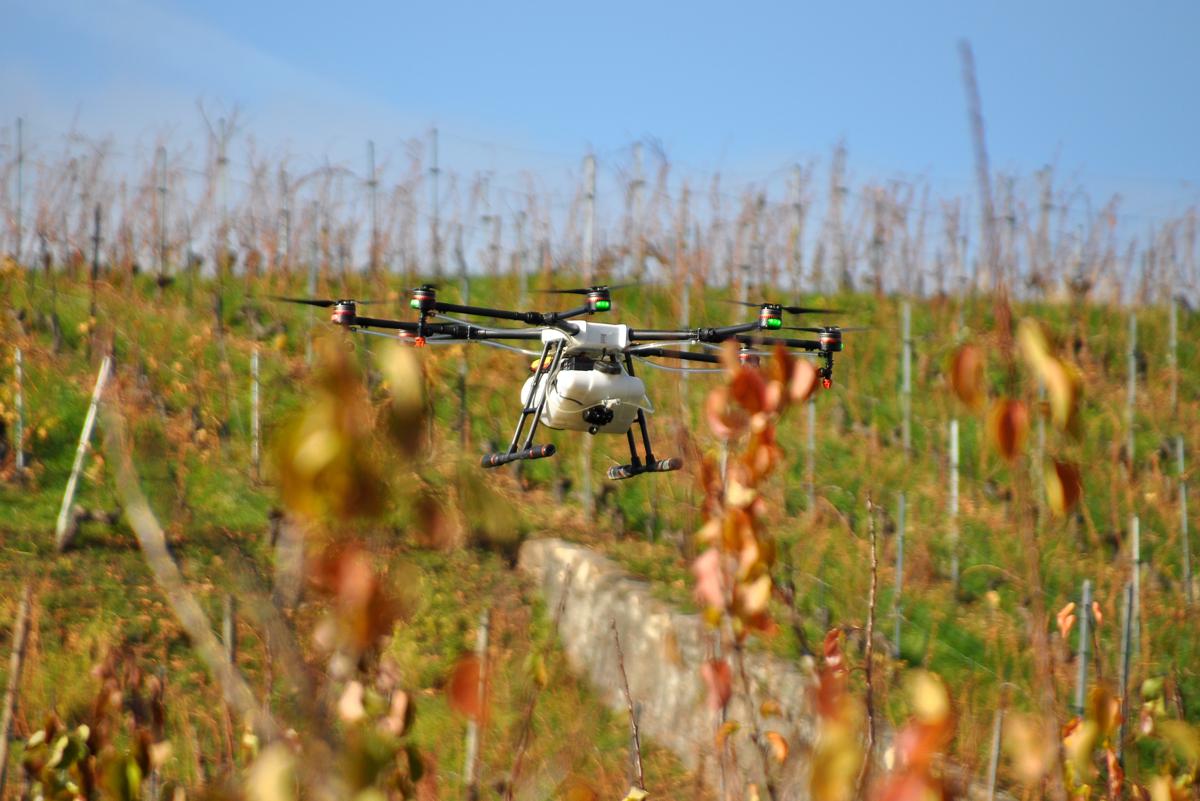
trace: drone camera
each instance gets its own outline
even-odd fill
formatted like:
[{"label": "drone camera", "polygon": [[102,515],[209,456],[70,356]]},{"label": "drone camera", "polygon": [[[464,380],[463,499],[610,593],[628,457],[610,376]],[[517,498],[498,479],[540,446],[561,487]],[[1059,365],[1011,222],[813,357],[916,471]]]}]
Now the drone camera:
[{"label": "drone camera", "polygon": [[337,325],[345,326],[349,326],[354,323],[356,315],[356,305],[354,301],[346,300],[341,300],[333,305],[331,315],[331,322]]},{"label": "drone camera", "polygon": [[582,413],[583,421],[589,424],[592,429],[596,429],[611,422],[614,418],[614,412],[610,409],[601,405],[586,408]]}]

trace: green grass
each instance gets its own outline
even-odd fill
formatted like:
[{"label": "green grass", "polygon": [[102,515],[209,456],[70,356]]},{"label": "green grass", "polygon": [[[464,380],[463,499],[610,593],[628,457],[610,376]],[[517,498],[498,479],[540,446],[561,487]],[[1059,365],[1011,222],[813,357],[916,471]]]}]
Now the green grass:
[{"label": "green grass", "polygon": [[[817,509],[807,509],[804,410],[794,408],[779,432],[789,459],[769,490],[782,567],[796,584],[804,639],[819,644],[824,621],[852,629],[865,625],[869,578],[865,514],[867,493],[891,515],[900,489],[909,501],[901,662],[942,673],[961,700],[960,758],[978,760],[1003,681],[1015,683],[1014,705],[1032,707],[1021,550],[1006,497],[1014,473],[985,442],[983,419],[954,401],[944,373],[949,356],[965,337],[989,348],[989,383],[997,393],[1007,381],[990,336],[994,323],[991,299],[913,303],[913,451],[909,459],[900,450],[899,308],[895,299],[854,296],[816,299],[856,310],[844,323],[874,325],[876,331],[852,335],[837,362],[834,390],[817,397]],[[262,354],[263,424],[266,440],[303,403],[308,310],[255,301],[269,290],[230,280],[223,293],[226,337],[213,333],[211,285],[198,285],[189,308],[184,285],[168,288],[160,302],[148,280],[132,291],[120,286],[101,291],[98,324],[116,335],[120,397],[134,410],[130,420],[143,487],[172,536],[178,559],[210,612],[217,615],[223,593],[270,569],[265,533],[268,511],[280,503],[266,467],[262,481],[252,476],[249,440],[249,353],[257,340]],[[1154,455],[1168,437],[1183,434],[1191,454],[1200,443],[1200,318],[1180,317],[1178,414],[1167,408],[1166,310],[1139,311],[1140,339],[1149,371],[1139,384],[1134,479],[1117,458],[1124,438],[1126,316],[1120,309],[1039,303],[1019,306],[1016,316],[1036,316],[1064,346],[1078,335],[1085,378],[1084,438],[1075,444],[1048,430],[1046,451],[1079,462],[1085,470],[1081,512],[1066,522],[1045,518],[1041,532],[1044,603],[1052,612],[1077,596],[1082,579],[1091,578],[1107,618],[1098,635],[1104,675],[1115,676],[1120,634],[1117,599],[1128,574],[1126,531],[1131,513],[1141,517],[1144,558],[1150,565],[1143,601],[1144,637],[1136,675],[1173,674],[1194,720],[1200,709],[1200,631],[1182,611],[1173,460]],[[48,328],[35,314],[25,345],[27,422],[34,468],[26,483],[0,483],[0,620],[10,620],[19,581],[37,579],[41,619],[34,665],[23,693],[31,713],[83,703],[94,690],[86,671],[105,644],[130,639],[152,660],[165,661],[182,709],[212,688],[161,602],[126,527],[85,523],[77,549],[61,557],[52,552],[53,526],[97,367],[78,328],[87,320],[88,289],[60,277],[57,306],[64,346],[53,353]],[[417,571],[422,606],[399,631],[394,646],[423,711],[416,735],[423,745],[447,749],[442,763],[451,775],[462,730],[437,691],[455,657],[467,647],[484,599],[508,598],[512,619],[495,735],[486,741],[492,771],[501,771],[526,679],[522,662],[549,637],[544,609],[522,619],[518,611],[536,603],[500,554],[483,548],[436,554],[409,548],[406,517],[399,513],[369,533],[389,571]],[[612,532],[607,511],[585,522],[574,505],[556,506],[550,484],[565,478],[577,489],[585,468],[599,490],[606,466],[627,458],[623,438],[596,438],[591,468],[580,463],[582,436],[547,432],[559,455],[523,466],[531,491],[519,495],[508,470],[484,475],[516,509],[518,532],[573,537],[605,550],[633,572],[653,580],[657,596],[691,609],[688,537],[700,523],[687,471],[610,485],[625,531]],[[469,351],[468,464],[489,440],[506,443],[515,420],[514,399],[529,360],[480,347]],[[684,395],[677,375],[643,370],[658,412],[651,421],[657,453],[671,456],[684,433],[708,451],[717,448],[702,419],[703,395],[720,377],[693,376]],[[574,721],[577,704],[598,758],[588,764],[615,782],[624,752],[623,726],[562,673],[537,724],[547,734]],[[445,481],[436,468],[458,458],[457,354],[430,348],[437,440],[425,471],[431,481]],[[945,454],[947,421],[961,420],[960,589],[950,588]],[[669,325],[677,299],[666,289],[617,294],[613,321]],[[882,520],[877,629],[890,637],[896,536]],[[93,457],[76,501],[88,509],[117,509],[108,474]],[[0,291],[16,308],[48,310],[48,288],[9,274],[0,278]],[[734,314],[711,293],[696,298],[692,321],[730,322]],[[478,279],[472,295],[502,303],[516,295],[510,281]],[[784,624],[779,635],[758,645],[798,657],[802,644]],[[1072,678],[1066,646],[1057,651],[1061,697],[1066,698]],[[257,634],[243,632],[250,667],[262,667]],[[329,292],[375,294],[351,280]],[[9,315],[0,325],[5,341],[18,341]],[[12,408],[7,362],[0,402]],[[196,735],[207,746],[220,740],[216,730]],[[180,766],[189,764],[188,747],[179,746]],[[364,337],[358,349],[369,353],[376,341]],[[267,330],[250,324],[257,308]],[[662,756],[663,775],[679,776]]]}]

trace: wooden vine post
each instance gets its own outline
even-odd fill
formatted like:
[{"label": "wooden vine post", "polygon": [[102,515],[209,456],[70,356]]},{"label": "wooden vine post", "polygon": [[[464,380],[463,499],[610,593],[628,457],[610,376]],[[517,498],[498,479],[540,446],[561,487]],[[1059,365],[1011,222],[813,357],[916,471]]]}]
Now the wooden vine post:
[{"label": "wooden vine post", "polygon": [[27,583],[24,588],[16,616],[8,675],[8,682],[3,701],[3,708],[0,712],[0,798],[4,795],[9,757],[9,738],[25,656],[31,601],[31,586]]},{"label": "wooden vine post", "polygon": [[111,356],[105,356],[99,372],[81,434],[72,469],[66,488],[57,521],[55,543],[57,552],[62,552],[68,548],[74,535],[75,528],[73,524],[71,509],[79,477],[88,448],[98,409],[101,396],[111,371]]}]

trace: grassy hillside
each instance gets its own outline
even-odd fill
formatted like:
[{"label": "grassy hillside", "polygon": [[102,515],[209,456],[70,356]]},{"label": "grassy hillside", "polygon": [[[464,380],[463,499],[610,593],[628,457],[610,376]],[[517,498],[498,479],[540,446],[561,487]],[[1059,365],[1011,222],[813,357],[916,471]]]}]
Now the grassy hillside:
[{"label": "grassy hillside", "polygon": [[[1165,309],[1138,310],[1138,378],[1132,466],[1124,452],[1127,320],[1124,310],[1059,303],[1018,304],[1014,316],[1039,319],[1082,371],[1084,435],[1074,442],[1047,428],[1044,452],[1082,465],[1083,503],[1066,520],[1040,515],[1042,585],[1027,586],[1013,516],[1014,469],[987,444],[983,412],[971,412],[953,397],[945,373],[952,354],[964,341],[983,345],[992,394],[1013,391],[1000,361],[992,299],[913,301],[912,453],[901,448],[900,302],[892,297],[804,298],[850,309],[838,322],[874,327],[848,336],[832,389],[815,396],[815,506],[808,509],[805,410],[794,409],[779,433],[789,461],[770,489],[781,579],[797,587],[795,610],[775,604],[782,630],[759,645],[797,658],[832,625],[855,632],[865,623],[870,576],[865,517],[868,495],[882,508],[877,632],[892,637],[896,493],[908,496],[902,631],[896,664],[923,665],[943,675],[953,692],[961,722],[953,751],[971,768],[985,761],[991,722],[1006,683],[1015,708],[1035,708],[1025,616],[1029,593],[1040,592],[1051,612],[1076,599],[1087,578],[1104,613],[1095,666],[1110,678],[1118,673],[1121,592],[1129,576],[1129,520],[1139,515],[1144,562],[1141,637],[1132,675],[1169,678],[1189,719],[1200,720],[1200,628],[1183,603],[1177,480],[1171,440],[1182,435],[1189,458],[1200,441],[1200,318],[1180,313],[1177,409],[1171,408]],[[2,340],[24,350],[28,473],[0,483],[0,620],[12,620],[21,581],[33,580],[39,601],[18,729],[27,733],[52,708],[66,719],[97,691],[89,670],[111,646],[124,644],[165,676],[174,756],[165,771],[191,781],[238,749],[218,710],[204,700],[214,687],[154,585],[125,523],[85,522],[71,552],[55,556],[52,531],[97,367],[99,343],[112,342],[118,366],[116,392],[129,423],[143,488],[166,529],[183,572],[215,621],[227,593],[261,593],[271,572],[270,512],[281,505],[269,458],[256,478],[251,457],[250,358],[255,346],[261,354],[262,422],[266,445],[307,398],[309,337],[324,315],[264,300],[268,294],[299,294],[299,282],[229,279],[218,296],[212,283],[181,280],[161,291],[144,279],[99,286],[93,322],[87,283],[11,271],[0,278]],[[557,457],[476,477],[511,516],[501,527],[486,524],[492,508],[469,511],[451,549],[429,549],[420,522],[403,503],[360,532],[385,575],[416,589],[411,610],[388,648],[420,707],[413,738],[437,758],[440,789],[457,795],[464,722],[448,709],[442,689],[460,654],[469,649],[483,607],[495,609],[494,717],[484,738],[485,778],[497,781],[508,770],[537,655],[546,653],[554,679],[542,696],[529,758],[549,788],[576,776],[609,798],[625,788],[626,721],[604,711],[553,657],[550,618],[508,566],[517,538],[547,534],[587,540],[654,580],[664,596],[690,605],[691,533],[699,526],[698,496],[688,471],[610,484],[602,477],[608,465],[628,460],[623,438],[595,438],[590,465],[583,465],[583,436],[553,433]],[[433,484],[457,482],[488,444],[509,438],[528,359],[483,347],[428,349],[435,437],[416,470]],[[703,421],[703,396],[721,378],[647,371],[657,455],[675,455],[689,437],[706,452],[720,448]],[[668,326],[677,320],[679,295],[651,286],[617,293],[612,321]],[[954,417],[960,428],[959,586],[950,583],[947,429]],[[76,502],[99,513],[118,510],[111,474],[97,446]],[[241,662],[258,693],[278,693],[255,625],[239,628]],[[668,756],[650,749],[647,778],[663,797],[676,797],[688,780]],[[723,325],[739,315],[715,290],[694,294],[689,319]],[[320,289],[328,295],[382,296],[403,307],[399,286],[366,286],[356,277]],[[1052,638],[1062,700],[1072,696],[1074,632],[1069,643]],[[515,304],[513,281],[478,278],[471,298]],[[12,347],[5,347],[1,404],[12,420]],[[466,427],[458,426],[458,365],[469,364]],[[597,501],[590,515],[577,503],[586,470]],[[903,710],[884,683],[882,704],[894,718]],[[1020,460],[1037,460],[1037,422]],[[357,339],[364,363],[378,341]],[[317,613],[300,607],[301,625]]]}]

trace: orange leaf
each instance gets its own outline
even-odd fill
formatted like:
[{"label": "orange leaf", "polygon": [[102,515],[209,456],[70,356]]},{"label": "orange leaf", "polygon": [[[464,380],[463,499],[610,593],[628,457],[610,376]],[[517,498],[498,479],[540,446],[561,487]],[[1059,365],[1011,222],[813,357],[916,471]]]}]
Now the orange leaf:
[{"label": "orange leaf", "polygon": [[968,344],[961,347],[953,356],[950,371],[951,386],[958,398],[969,407],[977,410],[981,407],[986,396],[986,389],[984,375],[985,358],[982,349],[977,346]]},{"label": "orange leaf", "polygon": [[719,352],[719,356],[721,363],[724,367],[729,378],[733,378],[742,368],[740,357],[740,345],[734,340],[730,339],[723,342]]},{"label": "orange leaf", "polygon": [[816,368],[808,360],[797,360],[792,371],[789,389],[791,400],[797,403],[801,403],[811,398],[818,386],[818,376]]},{"label": "orange leaf", "polygon": [[727,705],[732,694],[732,675],[730,667],[726,661],[713,659],[707,661],[701,665],[701,675],[708,689],[708,706],[715,710],[722,709]]},{"label": "orange leaf", "polygon": [[791,377],[795,360],[782,344],[776,344],[767,371],[770,379],[782,385],[786,385]]},{"label": "orange leaf", "polygon": [[1070,602],[1057,612],[1056,618],[1059,631],[1061,637],[1066,640],[1077,617],[1073,613],[1076,606],[1074,602]]},{"label": "orange leaf", "polygon": [[1108,778],[1108,797],[1115,799],[1121,797],[1125,777],[1124,772],[1116,753],[1112,748],[1105,748],[1105,756]]},{"label": "orange leaf", "polygon": [[789,748],[787,740],[779,733],[774,731],[768,731],[765,735],[771,748],[772,756],[781,764],[785,762],[789,752]]}]

